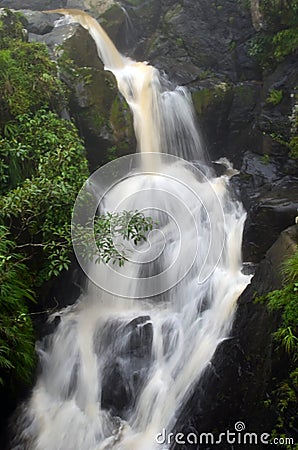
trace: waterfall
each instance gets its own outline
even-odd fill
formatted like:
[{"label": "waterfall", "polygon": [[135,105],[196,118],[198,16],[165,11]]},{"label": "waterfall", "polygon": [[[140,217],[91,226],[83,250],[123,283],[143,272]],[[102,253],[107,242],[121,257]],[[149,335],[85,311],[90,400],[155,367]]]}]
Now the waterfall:
[{"label": "waterfall", "polygon": [[29,400],[24,406],[16,424],[16,435],[11,448],[37,450],[151,450],[169,447],[157,444],[156,437],[164,428],[170,431],[173,427],[178,413],[194,385],[210,362],[218,345],[230,335],[237,299],[250,280],[241,271],[241,245],[245,214],[240,203],[231,199],[228,188],[229,176],[216,177],[208,164],[196,126],[190,95],[184,88],[174,88],[149,64],[136,62],[120,54],[98,23],[85,13],[75,10],[56,10],[80,23],[92,36],[105,67],[115,75],[119,89],[132,110],[139,152],[119,159],[105,166],[91,176],[81,192],[75,206],[74,221],[81,223],[80,204],[86,192],[91,195],[95,212],[138,210],[150,215],[156,223],[156,228],[149,233],[147,241],[137,245],[131,244],[126,262],[122,268],[112,264],[85,263],[76,247],[76,254],[89,278],[88,286],[76,304],[57,313],[61,320],[55,332],[38,344],[41,372]]}]

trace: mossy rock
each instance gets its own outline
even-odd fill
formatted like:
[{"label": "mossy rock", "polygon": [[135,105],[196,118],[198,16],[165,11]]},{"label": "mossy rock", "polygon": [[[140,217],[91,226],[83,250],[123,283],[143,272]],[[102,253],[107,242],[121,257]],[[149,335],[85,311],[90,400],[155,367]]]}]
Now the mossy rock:
[{"label": "mossy rock", "polygon": [[123,28],[126,22],[126,17],[124,12],[119,5],[115,4],[106,11],[101,16],[101,24],[107,33],[114,43],[118,43],[117,42],[122,34]]},{"label": "mossy rock", "polygon": [[150,0],[152,1],[148,1],[144,2],[144,0],[139,7],[134,10],[135,15],[139,17],[142,21],[142,23],[144,27],[143,32],[146,31],[147,27],[151,28],[156,29],[159,22],[162,16],[161,8],[161,4],[160,0]]},{"label": "mossy rock", "polygon": [[166,25],[170,25],[176,18],[180,16],[183,11],[183,8],[181,4],[177,3],[178,4],[173,5],[166,13],[164,17],[164,24]]},{"label": "mossy rock", "polygon": [[4,8],[5,9],[0,9],[0,17],[1,21],[0,26],[0,47],[3,47],[3,45],[7,39],[12,39],[27,40],[27,37],[24,28],[23,22],[25,22],[25,18],[19,13],[15,13],[8,9]]},{"label": "mossy rock", "polygon": [[256,99],[255,100],[256,92],[256,87],[250,84],[241,84],[234,87],[234,98],[238,99],[239,103],[245,104],[246,106],[250,105],[254,107]]},{"label": "mossy rock", "polygon": [[63,54],[60,60],[60,64],[62,75],[72,92],[73,101],[79,120],[83,120],[84,124],[84,128],[90,129],[95,135],[102,135],[101,127],[106,127],[109,122],[111,106],[117,93],[116,81],[113,75],[109,72],[104,70],[104,67],[98,56],[96,47],[89,35],[84,29],[80,28],[75,34],[63,44]]},{"label": "mossy rock", "polygon": [[204,88],[200,90],[194,91],[192,94],[192,98],[195,109],[198,115],[201,116],[216,105],[224,101],[227,95],[231,94],[231,86],[226,83],[222,82],[212,87]]},{"label": "mossy rock", "polygon": [[117,150],[117,156],[133,152],[135,148],[135,139],[133,125],[133,121],[132,114],[127,103],[123,97],[119,93],[115,98],[110,111],[110,123],[113,133]]},{"label": "mossy rock", "polygon": [[97,52],[96,46],[93,40],[87,31],[81,27],[78,27],[74,34],[68,39],[64,41],[61,50],[66,54],[69,59],[73,60],[73,61],[77,67],[90,67],[97,68],[103,70],[103,64],[99,58]]}]

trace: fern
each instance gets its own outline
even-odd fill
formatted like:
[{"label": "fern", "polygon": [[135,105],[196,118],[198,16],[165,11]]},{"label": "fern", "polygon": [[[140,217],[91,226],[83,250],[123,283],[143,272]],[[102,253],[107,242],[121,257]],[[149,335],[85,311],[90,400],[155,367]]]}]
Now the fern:
[{"label": "fern", "polygon": [[30,379],[32,370],[34,363],[34,337],[33,328],[26,303],[26,299],[33,300],[32,292],[28,288],[30,281],[28,270],[22,261],[23,257],[14,252],[15,246],[14,242],[9,237],[8,231],[5,226],[0,226],[0,367],[1,371],[0,378],[0,384],[4,384],[4,379],[11,377],[25,382]]}]

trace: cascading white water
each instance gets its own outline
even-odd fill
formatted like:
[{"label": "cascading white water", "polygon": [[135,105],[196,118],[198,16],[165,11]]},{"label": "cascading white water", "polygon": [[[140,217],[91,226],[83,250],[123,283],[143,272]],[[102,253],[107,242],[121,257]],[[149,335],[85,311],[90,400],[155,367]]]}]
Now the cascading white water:
[{"label": "cascading white water", "polygon": [[[219,343],[226,339],[230,331],[237,299],[249,281],[241,272],[241,242],[245,215],[240,203],[231,200],[228,191],[228,176],[216,178],[206,163],[196,126],[190,97],[184,89],[167,90],[156,69],[144,63],[137,63],[120,55],[96,21],[81,11],[71,10],[57,10],[71,17],[87,29],[95,41],[101,58],[107,69],[112,71],[134,115],[134,125],[140,153],[117,161],[91,178],[86,186],[98,198],[102,196],[100,211],[142,210],[156,220],[157,228],[149,234],[147,242],[131,247],[128,260],[123,267],[90,263],[86,271],[91,281],[78,302],[60,312],[61,321],[55,333],[43,341],[38,348],[42,370],[30,399],[18,420],[17,435],[12,449],[51,450],[153,450],[160,447],[154,438],[165,427],[169,432],[174,425],[176,416],[191,389],[209,363]],[[165,153],[196,161],[196,165],[189,164],[179,158]]]}]

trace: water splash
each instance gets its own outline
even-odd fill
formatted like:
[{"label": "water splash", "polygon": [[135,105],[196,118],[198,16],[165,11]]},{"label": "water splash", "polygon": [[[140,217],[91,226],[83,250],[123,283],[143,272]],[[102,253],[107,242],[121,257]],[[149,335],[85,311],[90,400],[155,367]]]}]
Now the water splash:
[{"label": "water splash", "polygon": [[[228,336],[232,323],[237,299],[249,281],[241,272],[241,243],[245,214],[240,203],[231,201],[228,190],[228,176],[216,178],[208,167],[197,129],[190,97],[185,88],[172,89],[153,66],[133,61],[121,55],[97,22],[86,14],[75,10],[55,10],[70,16],[88,30],[97,45],[98,53],[106,68],[114,73],[120,91],[127,101],[134,115],[134,126],[140,153],[119,159],[101,169],[88,180],[80,195],[87,193],[94,199],[94,215],[99,205],[101,211],[141,210],[154,218],[159,225],[148,237],[148,241],[136,248],[132,245],[129,260],[122,268],[92,264],[85,268],[90,280],[87,290],[75,305],[59,312],[61,320],[56,332],[39,344],[38,349],[42,370],[31,397],[18,419],[16,437],[11,448],[27,448],[33,450],[153,450],[159,447],[154,437],[165,427],[168,431],[174,426],[176,416],[192,387],[208,365],[218,345]],[[174,157],[170,153],[196,162],[196,166]],[[76,206],[73,220],[79,220],[76,214]]]}]

